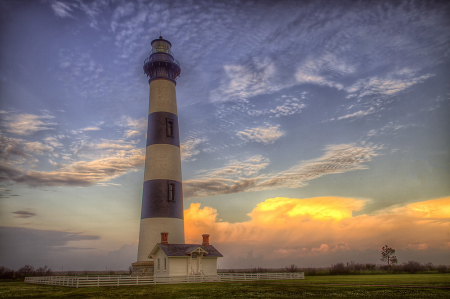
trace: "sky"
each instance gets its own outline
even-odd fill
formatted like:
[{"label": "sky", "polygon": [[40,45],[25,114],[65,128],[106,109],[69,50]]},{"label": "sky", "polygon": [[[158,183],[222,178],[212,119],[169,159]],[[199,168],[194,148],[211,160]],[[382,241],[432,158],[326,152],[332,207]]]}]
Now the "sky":
[{"label": "sky", "polygon": [[145,153],[149,88],[142,66],[151,49],[151,41],[161,35],[172,43],[172,50],[182,69],[176,85],[181,146],[186,243],[201,243],[201,234],[210,233],[210,242],[225,256],[219,260],[219,268],[284,267],[293,263],[300,267],[322,267],[341,262],[380,263],[382,246],[394,247],[400,264],[412,260],[423,263],[450,264],[450,79],[450,3],[443,1],[127,1],[112,0],[36,1],[2,0],[0,8],[0,265],[17,269],[27,263],[37,268],[46,265],[55,270],[82,270],[127,269],[137,258]]}]

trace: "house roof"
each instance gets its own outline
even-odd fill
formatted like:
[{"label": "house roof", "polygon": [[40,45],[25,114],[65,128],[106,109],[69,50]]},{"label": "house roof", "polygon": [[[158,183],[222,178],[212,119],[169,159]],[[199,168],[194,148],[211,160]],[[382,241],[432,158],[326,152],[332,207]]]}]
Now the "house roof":
[{"label": "house roof", "polygon": [[207,246],[196,244],[169,244],[165,245],[161,243],[157,243],[157,244],[150,254],[151,255],[153,254],[157,246],[168,256],[186,256],[187,254],[192,252],[199,248],[205,251],[204,257],[224,257],[221,253],[211,245]]}]

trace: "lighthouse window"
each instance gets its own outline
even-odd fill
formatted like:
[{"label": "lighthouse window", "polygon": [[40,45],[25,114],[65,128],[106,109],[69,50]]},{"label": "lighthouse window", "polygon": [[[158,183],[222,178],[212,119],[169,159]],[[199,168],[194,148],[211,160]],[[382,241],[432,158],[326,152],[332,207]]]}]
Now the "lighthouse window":
[{"label": "lighthouse window", "polygon": [[174,137],[174,120],[172,119],[166,119],[166,127],[167,137]]},{"label": "lighthouse window", "polygon": [[175,200],[175,183],[169,181],[168,186],[168,199],[170,202],[174,202]]}]

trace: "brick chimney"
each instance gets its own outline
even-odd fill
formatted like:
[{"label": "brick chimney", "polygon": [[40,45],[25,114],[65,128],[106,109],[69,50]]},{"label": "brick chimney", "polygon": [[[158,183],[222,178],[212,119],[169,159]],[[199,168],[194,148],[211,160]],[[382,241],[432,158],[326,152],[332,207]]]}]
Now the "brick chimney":
[{"label": "brick chimney", "polygon": [[205,246],[209,246],[209,236],[211,235],[207,234],[204,234],[202,235],[203,239],[202,245]]},{"label": "brick chimney", "polygon": [[168,233],[166,232],[161,232],[161,243],[164,245],[168,245]]}]

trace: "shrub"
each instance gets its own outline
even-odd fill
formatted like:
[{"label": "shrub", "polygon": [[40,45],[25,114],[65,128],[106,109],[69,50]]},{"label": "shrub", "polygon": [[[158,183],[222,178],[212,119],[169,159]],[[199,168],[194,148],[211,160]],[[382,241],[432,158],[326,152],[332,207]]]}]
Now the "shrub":
[{"label": "shrub", "polygon": [[13,271],[12,269],[2,266],[0,266],[0,279],[13,279],[15,275],[14,269]]},{"label": "shrub", "polygon": [[330,274],[335,275],[349,274],[349,270],[348,267],[344,267],[346,266],[342,263],[338,263],[333,265],[332,265],[330,269]]},{"label": "shrub", "polygon": [[258,267],[256,267],[252,269],[251,272],[256,273],[266,273],[271,272],[271,269]]},{"label": "shrub", "polygon": [[429,262],[423,266],[425,271],[434,271],[435,269],[434,265],[432,264],[434,263]]},{"label": "shrub", "polygon": [[301,269],[304,271],[305,275],[310,276],[314,276],[316,275],[317,269],[315,268],[307,268],[305,269]]},{"label": "shrub", "polygon": [[366,264],[365,266],[366,270],[375,270],[376,265],[374,264]]},{"label": "shrub", "polygon": [[419,262],[413,261],[408,261],[408,263],[403,264],[403,271],[413,274],[424,270],[424,268]]}]

